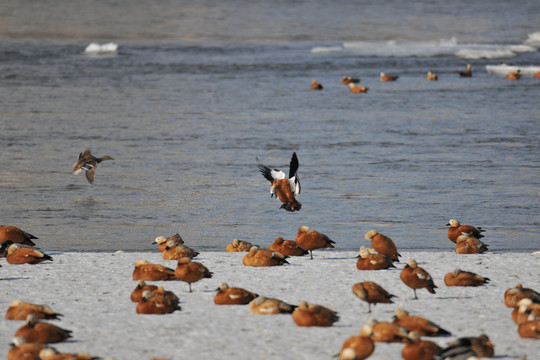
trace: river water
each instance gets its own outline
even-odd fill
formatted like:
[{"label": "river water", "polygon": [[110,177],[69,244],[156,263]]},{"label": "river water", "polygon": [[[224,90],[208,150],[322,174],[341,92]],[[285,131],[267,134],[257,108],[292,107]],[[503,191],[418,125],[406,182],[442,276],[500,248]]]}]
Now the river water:
[{"label": "river water", "polygon": [[[269,1],[162,1],[150,4],[144,1],[15,1],[0,6],[0,223],[16,225],[39,237],[38,245],[49,251],[152,250],[155,236],[180,233],[188,245],[198,250],[219,250],[236,237],[267,247],[278,235],[293,240],[300,225],[307,225],[332,237],[339,249],[354,249],[367,244],[363,235],[372,228],[394,239],[399,249],[452,250],[444,225],[452,218],[487,229],[485,241],[493,251],[528,251],[540,248],[540,80],[527,75],[517,82],[487,72],[485,66],[509,62],[520,66],[540,66],[540,8],[536,1],[467,1],[371,2]],[[269,194],[270,183],[259,174],[256,157],[269,166],[286,170],[293,150],[299,155],[302,211],[287,214]],[[92,187],[83,176],[70,174],[78,154],[89,147],[96,156],[110,155],[116,159],[100,164]],[[344,74],[360,77],[367,94],[352,94],[339,82]],[[118,44],[116,53],[88,54],[83,51],[92,42]],[[399,74],[397,82],[380,83],[379,72]],[[322,92],[309,90],[312,77],[324,85]],[[472,65],[473,78],[459,78],[467,63]],[[438,73],[438,82],[425,81],[428,69]]]}]

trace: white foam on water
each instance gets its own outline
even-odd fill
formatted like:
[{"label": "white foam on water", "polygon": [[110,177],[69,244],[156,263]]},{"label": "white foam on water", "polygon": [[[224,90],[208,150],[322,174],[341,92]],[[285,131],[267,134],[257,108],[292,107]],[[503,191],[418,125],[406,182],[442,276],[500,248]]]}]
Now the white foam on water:
[{"label": "white foam on water", "polygon": [[510,73],[515,71],[520,70],[520,74],[524,76],[534,76],[534,72],[540,72],[540,65],[532,66],[526,66],[512,65],[502,64],[500,65],[486,65],[486,71],[491,74],[505,76]]},{"label": "white foam on water", "polygon": [[96,43],[92,42],[94,43],[90,43],[85,49],[84,52],[88,54],[109,54],[116,53],[118,49],[118,44],[110,42],[111,43],[106,43],[102,44]]},{"label": "white foam on water", "polygon": [[[326,53],[344,51],[350,54],[369,57],[424,57],[447,56],[454,56],[462,58],[472,59],[489,58],[487,59],[515,57],[517,52],[529,52],[536,51],[540,46],[540,33],[535,33],[530,35],[528,40],[522,44],[477,44],[459,43],[456,37],[445,39],[426,41],[405,41],[399,40],[377,41],[354,41],[344,42],[342,46],[315,47],[310,51],[313,53]],[[538,39],[538,47],[534,43],[531,39]]]}]

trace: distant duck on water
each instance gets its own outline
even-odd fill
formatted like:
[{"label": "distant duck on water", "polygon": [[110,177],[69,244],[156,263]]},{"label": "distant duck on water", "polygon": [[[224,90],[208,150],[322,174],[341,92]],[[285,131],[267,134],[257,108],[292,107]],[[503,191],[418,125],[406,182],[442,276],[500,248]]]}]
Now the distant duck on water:
[{"label": "distant duck on water", "polygon": [[103,161],[108,160],[113,160],[115,159],[107,155],[102,157],[98,158],[92,155],[90,149],[88,149],[83,152],[79,154],[77,162],[73,165],[73,174],[79,174],[82,170],[86,170],[86,177],[89,183],[93,185],[96,169],[97,169],[97,165]]}]

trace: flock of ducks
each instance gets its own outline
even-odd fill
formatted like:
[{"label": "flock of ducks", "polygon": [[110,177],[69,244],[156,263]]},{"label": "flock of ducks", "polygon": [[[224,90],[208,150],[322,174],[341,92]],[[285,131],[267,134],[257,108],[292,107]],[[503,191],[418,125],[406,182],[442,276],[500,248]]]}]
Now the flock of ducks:
[{"label": "flock of ducks", "polygon": [[[494,346],[485,334],[475,337],[459,338],[444,348],[421,337],[447,336],[451,333],[419,315],[411,315],[402,308],[396,310],[393,322],[371,319],[363,326],[359,335],[352,336],[344,342],[338,356],[340,360],[366,359],[373,353],[377,342],[403,342],[402,357],[407,360],[451,359],[460,360],[494,356]],[[193,284],[212,277],[213,273],[203,263],[192,261],[200,254],[186,245],[179,233],[169,237],[159,236],[152,243],[157,245],[163,259],[176,261],[176,269],[142,260],[135,262],[132,277],[138,284],[131,294],[131,301],[136,304],[136,314],[168,314],[181,310],[179,297],[161,286],[146,283],[156,281],[181,281],[187,283],[191,293]],[[68,359],[99,359],[85,354],[61,353],[47,345],[72,338],[71,331],[49,323],[45,320],[58,320],[62,315],[53,311],[49,307],[15,300],[5,314],[8,320],[24,320],[26,324],[17,330],[7,356],[8,360],[29,359],[53,360]],[[248,305],[250,313],[258,315],[289,314],[299,327],[328,327],[340,320],[336,310],[304,301],[295,306],[276,298],[263,296],[242,288],[231,287],[225,282],[221,282],[214,297],[215,305]],[[294,240],[286,240],[280,236],[267,249],[236,239],[226,246],[225,252],[245,252],[242,261],[244,266],[258,267],[281,266],[288,264],[291,257],[308,256],[312,259],[314,250],[334,247],[335,242],[326,235],[306,226],[300,226]],[[504,294],[506,306],[513,308],[512,317],[517,326],[520,337],[540,339],[540,294],[519,284],[514,288],[508,289]],[[52,257],[34,248],[36,237],[14,226],[2,225],[0,229],[0,257],[5,257],[8,264],[37,264],[44,261],[53,261]],[[361,246],[356,262],[357,269],[363,271],[376,271],[395,267],[401,256],[393,239],[371,229],[364,235],[372,249]],[[267,167],[259,161],[259,171],[271,183],[270,194],[282,202],[281,208],[291,212],[301,210],[301,205],[296,198],[300,193],[301,187],[297,172],[299,163],[297,155],[293,152],[287,176],[283,171]],[[455,244],[455,252],[459,254],[484,253],[488,248],[482,241],[484,229],[469,225],[461,225],[458,220],[453,219],[448,222],[448,239]],[[414,292],[414,299],[418,299],[417,290],[424,289],[434,295],[437,287],[429,272],[411,258],[400,271],[400,280]],[[372,305],[393,303],[394,296],[373,280],[353,284],[352,293],[367,304],[369,314]],[[482,286],[491,280],[471,272],[458,269],[444,275],[445,286]],[[81,154],[73,168],[74,173],[85,170],[88,182],[93,183],[97,165],[104,160],[114,160],[109,156],[96,158],[87,150]]]},{"label": "flock of ducks", "polygon": [[[348,85],[351,93],[366,93],[368,90],[368,88],[357,84],[360,83],[360,79],[350,76],[344,75],[341,81],[341,84]],[[400,77],[397,75],[389,75],[381,72],[379,77],[381,82],[388,82],[395,81]],[[518,70],[508,73],[505,78],[509,80],[518,80],[522,77],[519,68]],[[460,71],[459,74],[460,77],[472,77],[472,72],[471,65],[467,63],[466,70]],[[316,79],[312,78],[311,90],[323,90],[322,84],[318,83]],[[438,76],[434,73],[428,70],[426,78],[429,81],[438,81]],[[540,72],[535,72],[534,75],[535,78],[540,78]]]}]

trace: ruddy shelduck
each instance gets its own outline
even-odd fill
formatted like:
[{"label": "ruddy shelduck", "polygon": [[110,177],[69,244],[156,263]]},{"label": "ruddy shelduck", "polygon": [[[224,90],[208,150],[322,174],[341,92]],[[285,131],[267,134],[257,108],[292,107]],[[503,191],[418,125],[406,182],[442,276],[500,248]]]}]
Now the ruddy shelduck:
[{"label": "ruddy shelduck", "polygon": [[256,299],[252,300],[249,304],[250,314],[261,315],[287,314],[292,313],[297,306],[289,304],[281,300],[274,298],[270,298],[262,296],[258,296]]},{"label": "ruddy shelduck", "polygon": [[317,82],[315,78],[313,78],[312,81],[311,86],[311,90],[322,90],[323,88],[323,86],[319,83]]},{"label": "ruddy shelduck", "polygon": [[192,292],[191,284],[201,280],[205,278],[212,278],[213,273],[208,270],[203,264],[197,262],[193,262],[190,258],[186,257],[178,260],[177,266],[174,272],[177,279],[178,279],[189,284],[189,292]]},{"label": "ruddy shelduck", "polygon": [[296,242],[299,247],[310,252],[310,258],[313,259],[312,252],[313,250],[325,248],[334,248],[335,242],[325,235],[317,231],[313,230],[306,226],[300,226],[295,239]]},{"label": "ruddy shelduck", "polygon": [[451,227],[448,230],[448,237],[452,242],[457,243],[457,238],[462,235],[467,234],[479,239],[485,236],[481,233],[486,231],[480,227],[475,227],[471,225],[461,225],[459,221],[455,219],[450,219],[446,225]]},{"label": "ruddy shelduck", "polygon": [[159,287],[155,285],[149,285],[143,280],[139,280],[135,289],[132,291],[131,296],[131,301],[137,303],[141,301],[143,292],[147,290],[151,292],[157,289]]},{"label": "ruddy shelduck", "polygon": [[315,304],[309,304],[305,301],[302,301],[297,308],[293,311],[292,316],[295,323],[299,326],[309,327],[313,326],[324,327],[329,327],[340,319],[337,312],[323,306]]},{"label": "ruddy shelduck", "polygon": [[506,79],[509,80],[519,80],[521,77],[520,71],[519,69],[506,75]]},{"label": "ruddy shelduck", "polygon": [[525,338],[540,339],[540,319],[539,319],[533,315],[530,315],[528,321],[522,323],[518,325],[518,333],[520,337]]},{"label": "ruddy shelduck", "polygon": [[6,260],[9,264],[38,264],[45,261],[53,261],[52,257],[38,250],[18,243],[14,243],[10,240],[8,240],[3,242],[1,247],[0,252],[5,254]]},{"label": "ruddy shelduck", "polygon": [[360,79],[349,76],[344,75],[341,81],[341,84],[348,85],[352,83],[353,84],[359,83],[360,81]]},{"label": "ruddy shelduck", "polygon": [[231,243],[227,244],[227,245],[225,249],[226,252],[248,252],[253,245],[249,242],[244,240],[234,239]]},{"label": "ruddy shelduck", "polygon": [[303,256],[309,253],[307,250],[300,248],[296,242],[292,240],[284,240],[284,237],[278,236],[274,242],[269,246],[269,250],[276,251],[284,255],[289,256]]},{"label": "ruddy shelduck", "polygon": [[431,71],[428,71],[427,74],[427,80],[430,81],[436,81],[438,80],[438,76]]},{"label": "ruddy shelduck", "polygon": [[180,235],[177,232],[177,234],[170,236],[172,237],[165,238],[164,236],[160,236],[156,237],[156,238],[152,244],[158,244],[158,250],[162,253],[167,246],[168,241],[173,241],[177,244],[184,244],[184,242]]},{"label": "ruddy shelduck", "polygon": [[404,360],[430,360],[434,358],[442,349],[442,348],[435,343],[431,341],[421,340],[421,335],[415,331],[411,331],[408,335],[408,341],[403,348],[401,353]]},{"label": "ruddy shelduck", "polygon": [[517,304],[518,306],[513,309],[511,316],[513,321],[518,325],[529,320],[529,317],[532,313],[536,318],[540,319],[540,304],[534,303],[531,299],[525,298],[520,300]]},{"label": "ruddy shelduck", "polygon": [[540,78],[540,71],[534,71],[533,76],[535,78]]},{"label": "ruddy shelduck", "polygon": [[460,77],[472,77],[472,72],[471,65],[467,63],[466,70],[464,71],[459,72]]},{"label": "ruddy shelduck", "polygon": [[514,288],[510,288],[505,291],[504,296],[506,306],[513,308],[517,306],[519,301],[525,298],[531,299],[534,303],[540,303],[540,293],[530,288],[524,288],[522,284],[518,283]]},{"label": "ruddy shelduck", "polygon": [[394,318],[393,322],[406,329],[409,331],[414,331],[420,334],[420,336],[425,336],[434,337],[451,335],[451,333],[434,323],[429,320],[419,316],[414,315],[410,315],[407,311],[401,308],[396,309]]},{"label": "ruddy shelduck", "polygon": [[357,270],[376,270],[387,269],[391,267],[396,268],[393,264],[392,260],[384,255],[375,253],[370,253],[368,249],[361,245],[359,252],[359,257],[356,263]]},{"label": "ruddy shelduck", "polygon": [[391,299],[396,296],[391,294],[375,282],[365,281],[353,285],[352,290],[355,295],[360,299],[368,303],[368,313],[372,312],[371,311],[371,304],[385,303],[389,304],[394,302]]},{"label": "ruddy shelduck", "polygon": [[352,93],[366,93],[368,90],[368,88],[363,86],[357,85],[356,85],[353,83],[349,83],[349,91]]},{"label": "ruddy shelduck", "polygon": [[20,243],[26,245],[33,246],[36,244],[31,240],[35,239],[39,239],[37,237],[24,231],[16,226],[6,225],[0,225],[0,244],[7,240],[11,240],[14,243]]},{"label": "ruddy shelduck", "polygon": [[285,260],[289,257],[277,252],[266,249],[262,249],[257,246],[253,246],[245,256],[243,257],[242,262],[244,266],[260,267],[277,266],[281,265],[288,264],[287,260]]},{"label": "ruddy shelduck", "polygon": [[171,291],[165,290],[163,286],[159,286],[155,289],[151,291],[152,295],[158,297],[162,297],[166,300],[171,302],[172,304],[177,305],[180,301],[180,300],[176,294],[175,294]]},{"label": "ruddy shelduck", "polygon": [[396,246],[392,239],[382,234],[381,234],[374,230],[369,230],[365,235],[365,240],[370,241],[372,246],[378,253],[383,255],[389,258],[393,261],[399,261],[399,257],[401,256],[398,251]]},{"label": "ruddy shelduck", "polygon": [[464,234],[457,237],[457,242],[455,246],[455,252],[458,254],[476,254],[483,253],[488,250],[488,246],[478,239],[468,234]]},{"label": "ruddy shelduck", "polygon": [[368,323],[372,328],[372,333],[371,337],[374,342],[384,342],[391,343],[398,342],[402,343],[408,341],[408,331],[404,328],[396,324],[389,322],[384,321],[380,322],[370,317]]},{"label": "ruddy shelduck", "polygon": [[56,350],[52,348],[47,348],[39,351],[39,359],[42,360],[95,360],[102,359],[99,357],[93,357],[88,354],[80,353],[61,353]]},{"label": "ruddy shelduck", "polygon": [[159,281],[172,280],[176,280],[175,274],[175,270],[164,266],[160,264],[152,264],[145,260],[140,260],[135,263],[134,270],[132,276],[133,280]]},{"label": "ruddy shelduck", "polygon": [[10,305],[5,315],[6,319],[11,320],[26,320],[29,314],[33,314],[36,319],[57,320],[62,314],[54,312],[51,308],[45,305],[41,305],[25,302],[21,300],[14,300]]},{"label": "ruddy shelduck", "polygon": [[380,75],[380,80],[381,82],[385,82],[396,81],[399,77],[400,76],[394,75],[388,75],[383,72],[381,72]]},{"label": "ruddy shelduck", "polygon": [[407,265],[403,268],[400,274],[400,278],[404,284],[413,289],[414,293],[414,299],[418,299],[417,297],[416,290],[419,289],[424,288],[434,295],[435,293],[434,289],[438,287],[434,283],[432,278],[428,272],[422,268],[418,266],[416,261],[412,258],[407,261]]},{"label": "ruddy shelduck", "polygon": [[137,314],[152,314],[157,315],[168,314],[181,309],[177,302],[166,297],[158,294],[154,294],[147,290],[145,290],[142,295],[141,301],[137,304],[136,311]]},{"label": "ruddy shelduck", "polygon": [[347,339],[343,344],[339,354],[339,360],[362,360],[367,358],[373,353],[375,349],[375,345],[371,337],[372,331],[372,327],[368,325],[364,325],[361,330],[360,335],[353,336]]},{"label": "ruddy shelduck", "polygon": [[281,208],[291,212],[298,211],[301,209],[302,204],[295,199],[301,193],[301,187],[297,172],[299,165],[298,157],[294,151],[289,166],[289,176],[287,178],[284,172],[277,169],[271,169],[260,162],[258,158],[256,158],[259,163],[258,166],[261,173],[272,184],[270,189],[271,197],[277,197],[282,203]]},{"label": "ruddy shelduck", "polygon": [[10,348],[7,353],[7,360],[30,360],[39,359],[39,354],[41,350],[48,348],[47,344],[34,342],[29,344],[24,337],[15,337],[10,344]]},{"label": "ruddy shelduck", "polygon": [[234,287],[229,287],[227,283],[223,282],[218,285],[217,293],[214,297],[214,303],[217,305],[244,305],[248,304],[255,299],[258,295],[242,288]]},{"label": "ruddy shelduck", "polygon": [[44,322],[39,322],[33,314],[27,315],[26,324],[17,330],[14,336],[17,337],[21,337],[25,338],[26,342],[33,343],[31,342],[48,343],[55,343],[60,342],[72,337],[72,331],[64,329],[52,324]]},{"label": "ruddy shelduck", "polygon": [[188,247],[183,244],[179,244],[172,240],[167,241],[167,245],[162,252],[162,258],[165,260],[178,260],[185,257],[193,258],[199,255],[199,253]]},{"label": "ruddy shelduck", "polygon": [[94,183],[95,174],[98,164],[106,160],[116,160],[108,155],[99,158],[92,155],[90,149],[88,149],[83,152],[79,154],[77,161],[74,165],[72,170],[73,174],[77,174],[84,170],[85,170],[86,179],[90,184]]},{"label": "ruddy shelduck", "polygon": [[453,270],[455,271],[450,272],[445,275],[444,280],[446,286],[480,286],[489,283],[490,279],[476,274],[472,272],[464,271],[458,269]]}]

